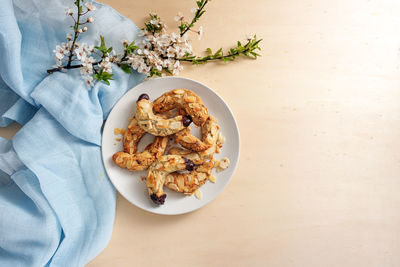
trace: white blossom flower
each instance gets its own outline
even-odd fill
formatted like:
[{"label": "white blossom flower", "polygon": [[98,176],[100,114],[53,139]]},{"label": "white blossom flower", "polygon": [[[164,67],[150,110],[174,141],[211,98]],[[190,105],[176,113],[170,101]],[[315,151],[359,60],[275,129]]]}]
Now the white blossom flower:
[{"label": "white blossom flower", "polygon": [[82,31],[85,32],[87,31],[87,27],[86,26],[82,28]]},{"label": "white blossom flower", "polygon": [[68,41],[72,40],[72,34],[70,33],[69,32],[66,36],[66,37]]},{"label": "white blossom flower", "polygon": [[147,35],[148,33],[149,32],[145,29],[143,29],[139,32],[138,36],[142,37]]},{"label": "white blossom flower", "polygon": [[179,37],[175,32],[172,32],[170,36],[171,41],[175,43],[175,41],[176,43]]},{"label": "white blossom flower", "polygon": [[96,9],[96,7],[91,3],[86,3],[85,5],[88,10],[91,11],[95,11]]},{"label": "white blossom flower", "polygon": [[203,27],[201,26],[199,27],[198,36],[198,40],[201,40],[203,33]]},{"label": "white blossom flower", "polygon": [[[63,49],[64,50],[69,50],[70,47],[72,43],[71,42],[65,43],[64,41],[61,45],[61,46]],[[68,38],[68,35],[67,36]]]},{"label": "white blossom flower", "polygon": [[82,61],[82,65],[85,66],[85,65],[89,67],[89,65],[91,65],[96,61],[95,58],[94,58],[90,56],[86,56]]},{"label": "white blossom flower", "polygon": [[143,56],[136,55],[132,54],[132,55],[128,57],[128,64],[130,64],[133,69],[138,71],[139,73],[143,73],[147,75],[150,71],[150,67],[145,63],[144,58]]},{"label": "white blossom flower", "polygon": [[82,33],[83,32],[82,28],[79,28],[78,31],[78,33]]},{"label": "white blossom flower", "polygon": [[56,64],[51,67],[56,68],[61,68],[63,64],[62,65],[62,61],[57,59],[58,58],[55,58]]},{"label": "white blossom flower", "polygon": [[187,41],[185,41],[186,52],[189,52],[187,53],[192,54],[192,45]]},{"label": "white blossom flower", "polygon": [[175,57],[176,54],[175,53],[176,51],[174,47],[170,46],[169,48],[168,46],[167,53],[167,57]]},{"label": "white blossom flower", "polygon": [[174,63],[174,61],[170,59],[165,59],[163,62],[163,67],[168,69],[171,70],[172,70]]},{"label": "white blossom flower", "polygon": [[179,41],[184,42],[189,42],[189,38],[187,34],[183,35],[182,38],[181,36]]},{"label": "white blossom flower", "polygon": [[66,15],[72,16],[73,14],[73,9],[71,8],[67,8],[65,11]]},{"label": "white blossom flower", "polygon": [[143,57],[138,55],[132,54],[128,57],[127,63],[131,65],[132,68],[136,70],[138,67],[138,63],[142,61],[144,62],[144,61]]},{"label": "white blossom flower", "polygon": [[247,40],[249,41],[253,39],[253,35],[251,35],[247,34],[246,37]]},{"label": "white blossom flower", "polygon": [[180,66],[180,61],[176,61],[173,67],[174,67],[173,71],[173,75],[178,75],[179,73],[183,68],[184,67]]},{"label": "white blossom flower", "polygon": [[89,88],[87,89],[91,89],[92,86],[94,86],[93,79],[94,78],[90,75],[85,75],[83,76],[86,86]]},{"label": "white blossom flower", "polygon": [[56,59],[61,61],[64,57],[64,54],[62,54],[57,52],[56,51],[55,56]]},{"label": "white blossom flower", "polygon": [[78,60],[85,61],[88,55],[86,50],[85,48],[85,44],[83,44],[83,45],[75,49],[74,51]]},{"label": "white blossom flower", "polygon": [[127,39],[123,39],[122,42],[123,45],[125,46],[129,44],[129,41]]},{"label": "white blossom flower", "polygon": [[79,69],[81,74],[84,75],[82,76],[88,75],[93,73],[93,66],[90,64],[86,63],[82,63],[82,67]]},{"label": "white blossom flower", "polygon": [[96,60],[92,57],[84,57],[82,60],[82,67],[80,68],[80,72],[82,76],[85,81],[85,83],[88,87],[89,89],[92,85],[93,87],[93,76],[92,78],[93,70],[93,64],[95,61]]},{"label": "white blossom flower", "polygon": [[88,23],[90,23],[94,22],[94,18],[93,17],[89,17],[87,20]]},{"label": "white blossom flower", "polygon": [[175,50],[176,52],[176,56],[179,57],[183,57],[186,53],[186,51],[179,45],[174,45]]},{"label": "white blossom flower", "polygon": [[176,21],[184,20],[182,19],[184,18],[182,12],[178,12],[178,13],[174,18],[175,22]]},{"label": "white blossom flower", "polygon": [[137,70],[139,73],[143,73],[147,74],[150,70],[150,67],[146,65],[143,61],[139,61],[137,65],[138,67],[137,66]]},{"label": "white blossom flower", "polygon": [[87,53],[88,51],[88,45],[85,43],[81,43],[83,44],[79,44],[79,47],[82,51]]},{"label": "white blossom flower", "polygon": [[157,19],[153,19],[149,21],[151,22],[150,23],[154,25],[157,25],[159,21]]},{"label": "white blossom flower", "polygon": [[94,45],[91,45],[86,48],[87,52],[92,53],[94,52]]},{"label": "white blossom flower", "polygon": [[99,65],[103,70],[103,71],[108,73],[112,73],[112,63],[110,61],[109,57],[105,57],[101,62]]},{"label": "white blossom flower", "polygon": [[119,55],[114,51],[116,50],[112,50],[111,53],[108,53],[109,61],[112,62],[116,62],[118,61],[118,57]]},{"label": "white blossom flower", "polygon": [[52,51],[55,53],[55,58],[59,60],[62,60],[64,58],[65,54],[65,49],[62,47],[58,45],[57,45],[55,50]]}]

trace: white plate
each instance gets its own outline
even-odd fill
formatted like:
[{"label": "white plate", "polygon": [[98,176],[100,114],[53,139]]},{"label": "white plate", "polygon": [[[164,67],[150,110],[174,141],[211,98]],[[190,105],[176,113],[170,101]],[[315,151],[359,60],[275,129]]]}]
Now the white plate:
[{"label": "white plate", "polygon": [[[106,171],[112,182],[118,191],[130,202],[140,208],[158,214],[173,215],[187,213],[202,207],[215,198],[224,188],[228,183],[232,176],[237,166],[239,155],[239,131],[233,115],[230,109],[220,96],[208,87],[198,82],[189,79],[177,77],[168,77],[152,79],[142,83],[133,88],[129,91],[119,100],[110,113],[104,126],[102,141],[102,155]],[[119,128],[126,129],[130,118],[133,117],[136,107],[136,100],[140,94],[145,93],[149,95],[151,100],[153,100],[165,92],[176,88],[183,88],[191,90],[200,96],[211,114],[218,120],[218,124],[222,133],[226,137],[226,141],[222,148],[221,153],[215,155],[216,160],[224,157],[228,157],[231,163],[228,169],[218,173],[213,170],[216,180],[215,184],[209,181],[200,188],[203,194],[201,201],[194,196],[186,196],[180,193],[174,192],[166,188],[165,189],[167,196],[164,205],[157,206],[151,201],[144,183],[140,178],[146,175],[146,172],[131,172],[125,169],[120,168],[113,163],[112,156],[115,152],[122,150],[122,142],[116,141],[116,138],[121,137],[114,134],[114,129]],[[146,135],[141,141],[139,145],[139,152],[155,138],[150,135]],[[196,127],[192,126],[192,130]]]}]

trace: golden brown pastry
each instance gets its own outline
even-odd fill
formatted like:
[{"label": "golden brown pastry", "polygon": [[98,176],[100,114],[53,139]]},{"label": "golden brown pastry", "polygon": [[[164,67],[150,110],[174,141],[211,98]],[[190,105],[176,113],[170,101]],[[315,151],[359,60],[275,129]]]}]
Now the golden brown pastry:
[{"label": "golden brown pastry", "polygon": [[164,185],[166,176],[170,173],[178,171],[186,170],[191,171],[194,169],[194,163],[190,160],[178,155],[164,155],[154,162],[148,169],[146,180],[146,184],[150,197],[154,203],[159,205],[164,204],[165,199],[166,195],[163,190]]},{"label": "golden brown pastry", "polygon": [[[186,128],[181,131],[175,134],[175,141],[185,148],[190,150],[200,152],[198,151],[203,151],[209,148],[210,146],[211,145],[205,143],[195,136],[191,134],[190,128]],[[203,141],[204,140],[206,136],[202,136]]]},{"label": "golden brown pastry", "polygon": [[146,170],[155,160],[163,155],[166,149],[168,142],[168,137],[156,137],[153,143],[148,145],[143,152],[139,153],[130,154],[125,152],[119,151],[121,152],[116,152],[113,156],[113,160],[115,164],[122,168],[125,168],[131,171],[139,171]]},{"label": "golden brown pastry", "polygon": [[128,128],[125,132],[123,138],[123,144],[124,152],[131,154],[133,154],[137,152],[137,146],[140,140],[146,133],[146,131],[141,128],[137,123],[137,122],[136,118],[132,118],[128,126]]},{"label": "golden brown pastry", "polygon": [[161,115],[154,114],[153,109],[153,104],[147,99],[142,98],[137,103],[137,107],[135,115],[138,124],[143,130],[156,136],[166,136],[174,134],[180,131],[189,126],[191,120],[185,116],[179,115],[168,119]]},{"label": "golden brown pastry", "polygon": [[179,155],[184,157],[194,162],[194,164],[200,164],[204,163],[205,160],[200,157],[199,153],[184,149],[176,147],[172,147],[168,152],[169,155]]},{"label": "golden brown pastry", "polygon": [[223,137],[218,133],[219,127],[216,120],[216,119],[211,116],[209,116],[209,117],[204,125],[201,129],[201,133],[202,137],[204,136],[203,142],[209,146],[209,148],[203,151],[199,152],[198,152],[200,157],[204,159],[209,159],[213,158],[214,153],[218,152],[218,148],[222,147],[222,143],[220,141],[220,137]]},{"label": "golden brown pastry", "polygon": [[167,175],[164,183],[169,189],[186,194],[187,195],[191,195],[205,183],[210,177],[213,166],[213,162],[206,162],[198,166],[195,170],[191,172],[183,173],[174,172]]},{"label": "golden brown pastry", "polygon": [[202,126],[206,121],[209,115],[207,109],[204,105],[200,97],[193,92],[189,90],[185,89],[175,89],[165,93],[158,98],[153,102],[153,107],[154,111],[158,113],[162,113],[171,110],[175,108],[182,109],[190,116],[194,123],[198,126]]}]

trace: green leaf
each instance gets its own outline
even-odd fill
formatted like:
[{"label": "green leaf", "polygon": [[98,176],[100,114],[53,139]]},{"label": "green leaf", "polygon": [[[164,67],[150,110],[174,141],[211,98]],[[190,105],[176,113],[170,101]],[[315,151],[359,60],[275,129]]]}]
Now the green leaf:
[{"label": "green leaf", "polygon": [[201,8],[202,4],[202,1],[196,1],[198,7]]},{"label": "green leaf", "polygon": [[103,72],[103,73],[105,79],[109,79],[113,80],[111,77],[114,75],[106,72]]},{"label": "green leaf", "polygon": [[103,36],[101,34],[100,36],[101,43],[100,46],[101,48],[105,48],[105,41]]},{"label": "green leaf", "polygon": [[218,56],[222,55],[221,51],[222,53],[222,48],[221,48],[218,50],[217,51],[214,55],[214,56]]},{"label": "green leaf", "polygon": [[212,54],[212,52],[211,48],[207,48],[206,51],[208,54]]},{"label": "green leaf", "polygon": [[112,51],[112,47],[110,47],[109,49],[108,47],[107,53],[110,53]]},{"label": "green leaf", "polygon": [[110,82],[108,80],[104,79],[101,81],[108,85],[110,85]]},{"label": "green leaf", "polygon": [[256,59],[258,55],[259,57],[260,55],[254,52],[250,52],[251,56],[252,54]]},{"label": "green leaf", "polygon": [[120,66],[121,68],[125,73],[130,74],[132,72],[130,66],[127,64],[123,64]]},{"label": "green leaf", "polygon": [[[253,46],[259,45],[257,44],[259,43],[263,40],[261,39],[257,40],[254,44],[253,42]],[[255,40],[255,39],[254,38],[254,40]]]}]

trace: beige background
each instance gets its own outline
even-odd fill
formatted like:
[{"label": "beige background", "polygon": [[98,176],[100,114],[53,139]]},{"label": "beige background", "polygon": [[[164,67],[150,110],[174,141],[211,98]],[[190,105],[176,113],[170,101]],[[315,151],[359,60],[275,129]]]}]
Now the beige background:
[{"label": "beige background", "polygon": [[[200,42],[193,36],[195,50],[200,53],[205,48],[227,48],[237,40],[243,40],[248,32],[262,37],[263,57],[258,60],[239,60],[233,63],[202,66],[186,66],[181,75],[201,81],[216,90],[229,104],[238,119],[242,142],[240,164],[231,182],[220,196],[207,206],[190,214],[178,216],[161,216],[148,213],[137,208],[118,195],[116,220],[112,238],[107,248],[87,266],[97,266],[400,266],[400,38],[400,1],[396,0],[291,0],[264,0],[242,1],[216,0],[211,2],[199,24],[204,26],[205,34]],[[147,13],[156,10],[171,28],[174,24],[173,17],[179,10],[188,14],[195,1],[161,0],[154,1],[102,0],[141,26]],[[19,127],[15,125],[0,130],[0,135],[10,138]]]}]

